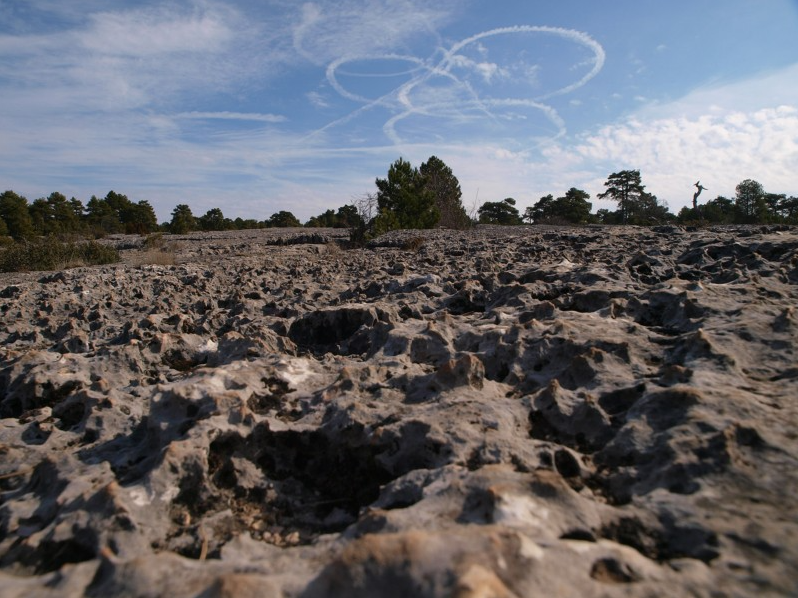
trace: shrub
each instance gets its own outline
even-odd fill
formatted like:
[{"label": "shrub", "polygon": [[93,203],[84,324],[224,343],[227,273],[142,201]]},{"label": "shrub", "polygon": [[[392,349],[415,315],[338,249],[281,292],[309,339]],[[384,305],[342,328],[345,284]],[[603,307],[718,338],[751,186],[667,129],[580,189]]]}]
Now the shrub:
[{"label": "shrub", "polygon": [[77,249],[77,253],[80,259],[88,265],[97,265],[113,263],[120,261],[120,257],[118,251],[113,247],[99,243],[95,241],[89,241],[89,242],[73,244],[67,244],[66,247],[73,246]]},{"label": "shrub", "polygon": [[166,243],[163,232],[157,232],[149,235],[144,239],[143,245],[143,249],[148,251],[155,249],[161,249],[165,247]]},{"label": "shrub", "polygon": [[34,241],[25,241],[17,242],[9,246],[0,253],[0,271],[7,272],[16,272],[42,270],[58,270],[86,265],[106,264],[118,262],[120,258],[115,248],[92,241],[84,242],[62,242],[53,237],[48,237]]}]

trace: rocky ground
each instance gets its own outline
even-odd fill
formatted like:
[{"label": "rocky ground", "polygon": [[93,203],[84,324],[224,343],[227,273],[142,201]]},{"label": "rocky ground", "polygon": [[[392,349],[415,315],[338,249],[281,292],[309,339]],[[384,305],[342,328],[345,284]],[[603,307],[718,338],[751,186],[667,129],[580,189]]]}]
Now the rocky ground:
[{"label": "rocky ground", "polygon": [[700,229],[481,227],[473,231],[407,231],[381,238],[367,249],[343,250],[336,242],[346,231],[246,231],[175,238],[172,265],[151,264],[137,237],[111,238],[122,250],[123,264],[55,272],[0,275],[0,592],[4,597],[61,596],[695,596],[795,595],[798,591],[798,229],[769,227]]}]

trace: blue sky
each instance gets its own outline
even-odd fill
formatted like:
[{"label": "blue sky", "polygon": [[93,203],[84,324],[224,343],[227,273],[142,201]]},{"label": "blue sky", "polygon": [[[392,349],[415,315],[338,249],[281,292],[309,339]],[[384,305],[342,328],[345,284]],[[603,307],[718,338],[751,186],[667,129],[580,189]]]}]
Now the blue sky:
[{"label": "blue sky", "polygon": [[83,200],[115,190],[135,200],[148,199],[164,221],[178,203],[189,203],[196,216],[219,206],[226,216],[263,219],[280,210],[289,210],[303,220],[375,190],[374,183],[400,155],[417,166],[434,154],[449,164],[460,181],[466,208],[513,196],[522,210],[549,192],[558,196],[574,185],[593,194],[594,209],[616,207],[595,197],[610,172],[638,168],[648,189],[676,211],[691,201],[696,179],[708,189],[702,199],[733,194],[737,182],[752,177],[774,192],[798,195],[798,0],[613,0],[516,0],[352,0],[304,2],[285,0],[117,1],[113,0],[0,0],[0,186],[34,199],[56,190]]}]

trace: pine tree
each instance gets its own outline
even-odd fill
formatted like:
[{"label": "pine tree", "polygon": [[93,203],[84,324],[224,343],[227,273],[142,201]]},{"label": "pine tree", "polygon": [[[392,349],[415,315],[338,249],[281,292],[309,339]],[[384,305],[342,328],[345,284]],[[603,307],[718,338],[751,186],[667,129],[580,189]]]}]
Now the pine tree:
[{"label": "pine tree", "polygon": [[5,222],[7,229],[9,235],[16,240],[22,240],[31,238],[35,236],[35,232],[29,210],[27,199],[18,195],[9,189],[0,196],[0,218]]},{"label": "pine tree", "polygon": [[458,179],[453,174],[452,169],[436,156],[432,156],[420,166],[419,172],[423,180],[424,189],[433,194],[436,207],[440,215],[438,225],[448,228],[461,229],[469,227],[470,221],[461,200],[462,194]]},{"label": "pine tree", "polygon": [[634,210],[635,204],[639,202],[644,192],[645,187],[642,185],[640,171],[638,170],[625,170],[617,173],[612,173],[604,184],[607,189],[604,193],[600,193],[597,197],[601,199],[608,198],[617,202],[620,210],[622,223],[626,224],[629,220],[630,216]]},{"label": "pine tree", "polygon": [[375,220],[374,227],[377,234],[396,229],[420,229],[431,228],[439,222],[440,213],[436,206],[434,193],[426,187],[424,177],[408,162],[400,158],[390,166],[386,180],[377,178],[375,182],[378,189],[377,198],[379,213]]},{"label": "pine tree", "polygon": [[184,234],[198,229],[197,222],[189,206],[185,204],[179,204],[173,209],[172,216],[169,226],[170,232],[174,234]]}]

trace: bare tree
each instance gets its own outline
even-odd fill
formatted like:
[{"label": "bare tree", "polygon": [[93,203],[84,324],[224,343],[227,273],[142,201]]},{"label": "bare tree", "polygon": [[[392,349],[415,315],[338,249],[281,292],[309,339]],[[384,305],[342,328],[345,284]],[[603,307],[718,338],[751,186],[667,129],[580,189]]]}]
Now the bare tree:
[{"label": "bare tree", "polygon": [[378,214],[378,197],[377,193],[366,193],[353,199],[351,204],[357,212],[357,218],[350,229],[350,241],[356,245],[362,245],[365,243],[370,226]]}]

